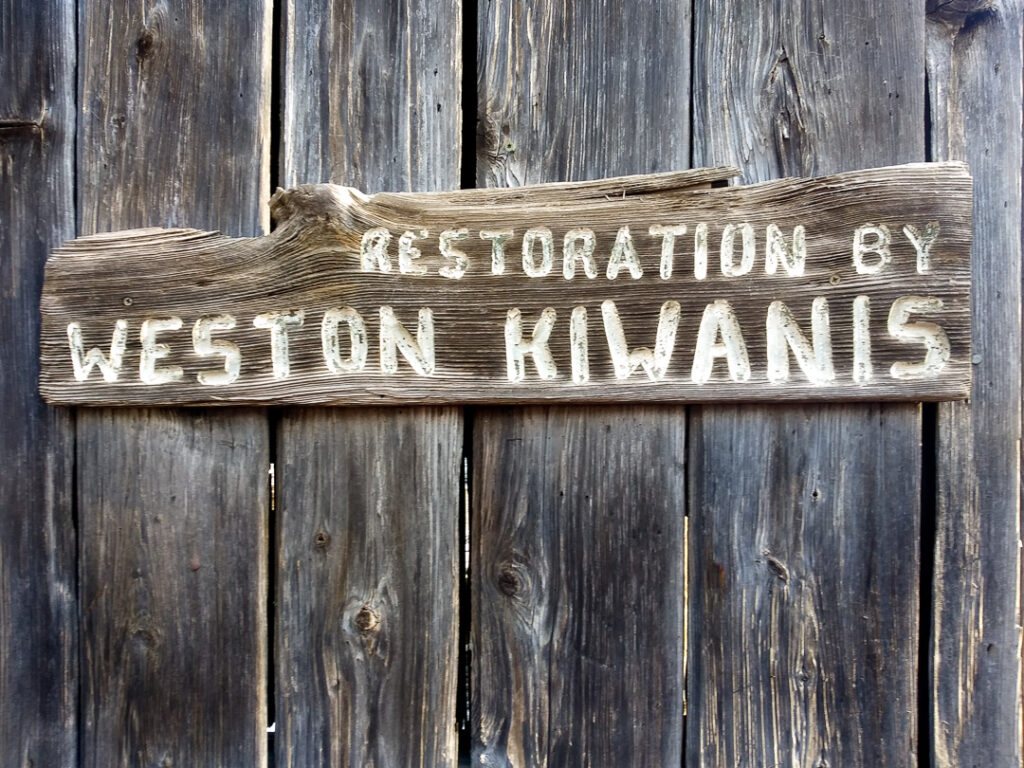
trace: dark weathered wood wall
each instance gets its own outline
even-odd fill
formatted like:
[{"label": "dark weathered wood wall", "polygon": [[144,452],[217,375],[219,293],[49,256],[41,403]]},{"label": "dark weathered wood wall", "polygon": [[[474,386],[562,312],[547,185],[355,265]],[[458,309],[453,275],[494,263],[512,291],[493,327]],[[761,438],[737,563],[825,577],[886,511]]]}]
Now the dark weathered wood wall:
[{"label": "dark weathered wood wall", "polygon": [[0,416],[4,438],[0,442],[0,765],[76,766],[78,737],[78,647],[75,522],[72,501],[74,461],[74,415],[70,410],[46,408],[36,393],[39,324],[37,311],[46,253],[74,233],[75,63],[75,9],[71,0],[5,2],[0,13],[0,362]]},{"label": "dark weathered wood wall", "polygon": [[[1021,766],[1020,579],[1022,5],[1017,0],[839,3],[799,0],[760,7],[737,0],[546,3],[539,0],[415,1],[325,0],[152,4],[0,1],[0,227],[2,460],[0,520],[0,766],[456,765],[459,750],[476,765],[604,765]],[[730,163],[750,181],[921,159],[967,159],[975,178],[975,388],[970,403],[932,406],[532,408],[528,409],[48,410],[36,397],[36,307],[45,253],[73,234],[126,226],[184,224],[252,235],[263,229],[273,176],[283,185],[328,179],[373,190],[505,185]],[[455,683],[472,660],[469,738],[457,739],[462,707]],[[461,579],[465,534],[472,540],[472,580]],[[276,509],[267,481],[276,465]],[[467,459],[471,494],[459,482]]]},{"label": "dark weathered wood wall", "polygon": [[975,374],[972,401],[938,405],[936,453],[936,516],[931,631],[927,667],[932,765],[939,767],[1021,764],[1021,503],[1021,467],[1019,449],[1021,437],[1021,180],[1019,169],[1022,152],[1022,5],[1019,0],[945,3],[929,0],[926,28],[931,158],[967,160],[974,176],[973,325]]}]

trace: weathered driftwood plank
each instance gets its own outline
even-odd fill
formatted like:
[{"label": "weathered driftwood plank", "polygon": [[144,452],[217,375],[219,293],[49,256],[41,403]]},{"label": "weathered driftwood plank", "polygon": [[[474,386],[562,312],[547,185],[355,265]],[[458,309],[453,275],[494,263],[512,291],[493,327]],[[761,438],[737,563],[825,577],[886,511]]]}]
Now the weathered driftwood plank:
[{"label": "weathered driftwood plank", "polygon": [[[291,409],[282,414],[278,425],[276,470],[281,496],[277,568],[278,612],[276,623],[276,759],[279,766],[453,766],[457,765],[456,685],[458,666],[460,468],[463,448],[462,415],[458,409],[373,410]],[[281,177],[287,185],[331,180],[373,191],[388,189],[436,190],[458,186],[461,137],[461,8],[452,0],[417,5],[393,0],[297,0],[285,7]]]},{"label": "weathered driftwood plank", "polygon": [[620,765],[661,766],[680,764],[683,700],[683,537],[685,410],[679,407],[613,408],[553,407],[479,411],[474,425],[473,630],[474,764],[526,766]]},{"label": "weathered driftwood plank", "polygon": [[[521,766],[679,766],[682,748],[684,453],[685,410],[680,408],[556,408],[505,411],[490,409],[477,413],[473,439],[473,652],[472,704],[474,764]],[[517,0],[479,4],[480,41],[478,183],[497,186],[687,168],[689,150],[690,14],[686,3],[553,3]],[[632,387],[622,396],[633,400],[644,387]],[[707,183],[707,177],[689,176],[692,184]],[[644,51],[659,52],[653,65]],[[595,347],[604,342],[595,325]],[[653,324],[643,337],[651,344]]]},{"label": "weathered driftwood plank", "polygon": [[609,182],[564,192],[560,203],[477,201],[467,191],[440,201],[428,194],[363,196],[351,189],[321,185],[279,193],[272,204],[280,227],[266,238],[241,241],[191,230],[139,231],[83,238],[65,245],[49,262],[44,300],[42,392],[61,403],[400,402],[501,402],[649,400],[929,399],[965,396],[970,378],[969,279],[970,179],[963,166],[921,164],[746,187],[704,189],[677,173],[678,188],[606,199]]},{"label": "weathered driftwood plank", "polygon": [[0,400],[3,404],[0,449],[0,714],[0,766],[77,766],[77,632],[72,487],[73,429],[69,413],[45,407],[38,395],[38,302],[46,253],[74,233],[75,16],[73,3],[66,0],[8,0],[0,16],[0,231]]},{"label": "weathered driftwood plank", "polygon": [[968,160],[975,176],[973,249],[975,386],[969,403],[940,405],[936,469],[938,514],[931,635],[930,705],[932,765],[941,768],[981,765],[1021,766],[1020,609],[1021,272],[1021,141],[1022,5],[1018,2],[929,3],[928,58],[933,157]]},{"label": "weathered driftwood plank", "polygon": [[458,519],[462,449],[461,414],[457,409],[319,409],[286,414],[278,431],[277,491],[280,532],[277,652],[278,705],[276,745],[282,766],[343,766],[456,765],[455,689],[456,679],[459,550]]},{"label": "weathered driftwood plank", "polygon": [[[89,411],[78,414],[78,486],[83,659],[81,698],[83,765],[104,768],[114,765],[259,766],[266,764],[266,597],[269,440],[266,418],[259,412],[203,413],[153,410]],[[190,222],[236,234],[256,234],[260,229],[260,202],[267,189],[270,61],[270,3],[239,0],[212,4],[83,4],[80,14],[79,220],[83,230]]]},{"label": "weathered driftwood plank", "polygon": [[[688,765],[912,766],[916,763],[919,554],[920,408],[912,406],[853,405],[827,408],[701,408],[694,418],[692,445],[690,672],[688,683]],[[759,181],[785,174],[818,175],[873,164],[920,160],[924,150],[924,19],[918,2],[883,0],[857,4],[801,2],[778,6],[729,0],[700,0],[695,7],[695,162],[740,164],[746,181]]]}]

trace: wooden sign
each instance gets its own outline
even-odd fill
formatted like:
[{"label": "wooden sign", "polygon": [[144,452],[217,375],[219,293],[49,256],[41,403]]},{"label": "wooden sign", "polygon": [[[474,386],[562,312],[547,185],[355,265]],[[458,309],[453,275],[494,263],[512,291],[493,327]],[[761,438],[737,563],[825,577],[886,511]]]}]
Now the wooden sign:
[{"label": "wooden sign", "polygon": [[366,196],[344,186],[314,185],[278,192],[270,203],[278,228],[265,238],[239,239],[188,229],[146,229],[78,238],[54,253],[47,266],[42,304],[41,391],[48,402],[61,404],[392,403],[515,403],[557,401],[929,400],[966,398],[971,382],[969,283],[972,183],[962,163],[903,165],[814,179],[790,179],[751,186],[712,187],[736,173],[728,168],[511,189]]}]

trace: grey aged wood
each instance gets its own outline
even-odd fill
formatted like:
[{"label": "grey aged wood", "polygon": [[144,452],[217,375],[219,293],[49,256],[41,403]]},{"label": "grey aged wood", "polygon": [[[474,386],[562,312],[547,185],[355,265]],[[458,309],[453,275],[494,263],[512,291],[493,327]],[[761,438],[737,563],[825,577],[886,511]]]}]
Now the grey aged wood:
[{"label": "grey aged wood", "polygon": [[458,186],[463,109],[461,83],[462,8],[458,0],[411,3],[398,0],[298,0],[284,4],[282,33],[283,75],[280,171],[283,187],[327,180],[373,192],[388,190],[440,190]]},{"label": "grey aged wood", "polygon": [[[461,410],[286,410],[278,425],[278,474],[282,495],[277,575],[279,608],[276,621],[277,764],[281,766],[455,766],[457,761],[456,691],[459,624],[459,475],[463,442]],[[393,0],[297,0],[284,7],[281,178],[288,185],[324,181],[360,187],[371,192],[387,189],[436,190],[458,186],[461,139],[462,11],[459,2],[406,3]],[[321,531],[329,537],[318,546],[316,535]]]},{"label": "grey aged wood", "polygon": [[[83,765],[261,766],[266,763],[267,541],[269,438],[266,417],[260,412],[203,413],[153,410],[86,410],[78,413],[78,495],[83,647],[81,696]],[[188,2],[173,5],[84,3],[80,10],[79,222],[82,232],[121,227],[179,224],[184,220],[232,234],[256,234],[260,229],[260,202],[268,192],[270,4],[241,0],[211,4]]]},{"label": "grey aged wood", "polygon": [[915,594],[894,587],[918,580],[916,496],[920,480],[920,452],[908,449],[900,426],[903,415],[881,405],[860,405],[861,420],[843,416],[849,406],[823,405],[769,419],[756,407],[701,407],[691,420],[691,602],[688,717],[696,719],[689,738],[699,740],[688,757],[694,765],[875,765],[908,765],[912,763],[916,646]]},{"label": "grey aged wood", "polygon": [[0,396],[3,439],[0,443],[0,711],[0,766],[77,766],[77,628],[74,521],[72,503],[73,425],[68,412],[45,407],[37,394],[39,302],[46,253],[74,233],[74,7],[64,0],[7,2],[0,18],[0,216]]},{"label": "grey aged wood", "polygon": [[81,413],[78,445],[81,553],[83,754],[85,766],[150,766],[154,765],[243,766],[264,764],[266,747],[265,692],[266,637],[265,592],[268,495],[266,421],[262,412],[172,414],[156,410],[124,412],[107,409]]},{"label": "grey aged wood", "polygon": [[[689,765],[911,766],[916,764],[919,607],[920,408],[910,405],[826,408],[703,408],[696,414],[692,446],[690,675],[687,748]],[[921,160],[924,154],[924,19],[919,2],[880,0],[855,5],[807,0],[777,6],[729,0],[699,0],[696,5],[694,162],[740,165],[746,181],[765,180],[783,174],[815,175],[875,164]]]},{"label": "grey aged wood", "polygon": [[663,766],[680,764],[683,694],[683,507],[685,496],[685,410],[679,407],[643,408],[550,407],[479,411],[474,426],[473,537],[473,716],[476,727],[473,764],[521,766]]},{"label": "grey aged wood", "polygon": [[499,0],[478,4],[478,137],[476,173],[478,187],[514,187],[542,182],[576,181],[607,176],[673,171],[689,167],[690,137],[690,7],[688,3],[636,2],[545,3],[534,0]]},{"label": "grey aged wood", "polygon": [[[472,690],[474,764],[558,766],[595,765],[665,766],[681,764],[683,639],[684,409],[576,408],[478,411],[474,439],[472,556],[474,644]],[[687,3],[550,3],[533,0],[504,0],[479,4],[477,177],[479,186],[508,186],[687,168],[689,164],[690,13]]]},{"label": "grey aged wood", "polygon": [[[318,185],[278,193],[271,204],[280,227],[265,239],[235,240],[191,230],[118,233],[74,241],[56,253],[49,265],[44,300],[42,392],[56,403],[136,403],[325,402],[329,403],[816,399],[927,399],[965,396],[970,375],[968,251],[970,180],[962,166],[921,164],[723,190],[691,186],[689,174],[676,174],[678,188],[606,198],[610,182],[561,189],[561,200],[524,201],[479,203],[474,196],[380,195],[367,199],[346,188]],[[811,307],[817,296],[827,300],[834,373],[820,382],[792,362],[790,374],[773,379],[772,335],[764,330],[774,301],[784,301],[809,337]],[[951,348],[936,372],[902,379],[889,369],[898,361],[918,365],[926,356],[920,339],[901,340],[885,323],[900,297],[927,297],[939,307],[914,311],[941,326]],[[539,244],[530,260],[509,242],[503,274],[492,274],[492,242],[479,236],[489,231],[545,232],[559,244],[585,225],[594,243],[586,274],[580,259],[550,254],[545,272],[529,274],[541,261]],[[387,363],[385,309],[413,333],[425,306],[432,319],[432,354]],[[110,335],[116,323],[127,324],[129,339],[120,370],[79,374],[67,341],[72,322],[88,340],[76,355],[99,343],[97,354],[113,355]],[[707,277],[694,275],[694,235],[676,237],[677,264],[670,276],[658,273],[664,238],[647,230],[664,222],[707,228]],[[870,222],[892,233],[891,263],[875,275],[858,273],[852,255],[855,229]],[[715,307],[726,307],[746,342],[728,363],[701,351],[700,334]],[[807,228],[806,265],[798,276],[770,259],[764,239],[776,222],[792,234],[795,221]],[[236,369],[227,382],[211,386],[209,376],[225,377],[225,356],[201,356],[193,324],[226,313],[235,326],[216,335],[233,343]],[[728,277],[718,244],[740,222],[761,242],[746,274]],[[383,228],[394,241],[418,232],[416,274],[403,274],[402,252],[360,256],[360,241]],[[871,379],[857,379],[854,308],[857,296],[870,297]],[[519,333],[527,344],[543,311],[551,319],[543,354],[521,352],[517,374],[509,350],[509,314],[520,310]],[[929,222],[940,230],[929,269],[923,273],[904,224],[922,231]],[[178,326],[160,333],[168,354],[158,362],[145,353],[146,324],[171,317]],[[273,364],[275,343],[264,321],[273,312],[292,314],[286,349]],[[624,232],[634,243],[637,271],[611,269]],[[444,254],[443,232],[460,232],[464,274],[453,280],[454,256]],[[573,349],[570,315],[584,309],[584,364]],[[330,315],[355,310],[358,326],[328,325]],[[669,327],[675,334],[659,353],[655,340]],[[175,378],[155,374],[176,364]],[[702,360],[709,368],[703,380],[696,373]]]},{"label": "grey aged wood", "polygon": [[220,230],[232,236],[252,236],[269,226],[268,210],[271,71],[271,4],[262,0],[207,3],[191,0],[177,4],[81,1],[79,74],[81,114],[77,173],[80,233],[103,232],[133,226],[189,226]]},{"label": "grey aged wood", "polygon": [[958,766],[1021,765],[1020,611],[1021,267],[1021,139],[1022,5],[1017,2],[929,3],[928,32],[928,65],[933,157],[967,159],[975,175],[974,292],[975,385],[970,403],[940,405],[936,469],[938,510],[931,640],[930,691],[932,699],[929,711],[932,765],[941,768]]},{"label": "grey aged wood", "polygon": [[278,678],[277,748],[280,764],[290,766],[353,766],[456,765],[455,702],[457,639],[459,539],[458,520],[462,450],[461,412],[457,409],[340,409],[287,412],[278,429],[277,489],[280,548],[278,556]]}]

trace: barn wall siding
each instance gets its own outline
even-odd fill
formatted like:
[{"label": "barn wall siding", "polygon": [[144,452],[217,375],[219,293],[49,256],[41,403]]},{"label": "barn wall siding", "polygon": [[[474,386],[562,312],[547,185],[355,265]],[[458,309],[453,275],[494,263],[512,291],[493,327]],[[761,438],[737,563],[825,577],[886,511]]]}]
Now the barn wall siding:
[{"label": "barn wall siding", "polygon": [[[954,2],[781,0],[767,5],[728,0],[548,3],[531,0],[186,0],[182,3],[0,0],[0,415],[0,766],[558,766],[581,765],[1021,766],[1021,202],[1024,6],[1017,0]],[[962,403],[836,405],[206,409],[50,408],[37,397],[38,303],[46,254],[74,235],[140,226],[189,226],[251,236],[267,230],[270,187],[331,180],[368,191],[492,187],[732,164],[746,183],[927,159],[966,159],[974,178],[973,397]]]}]

